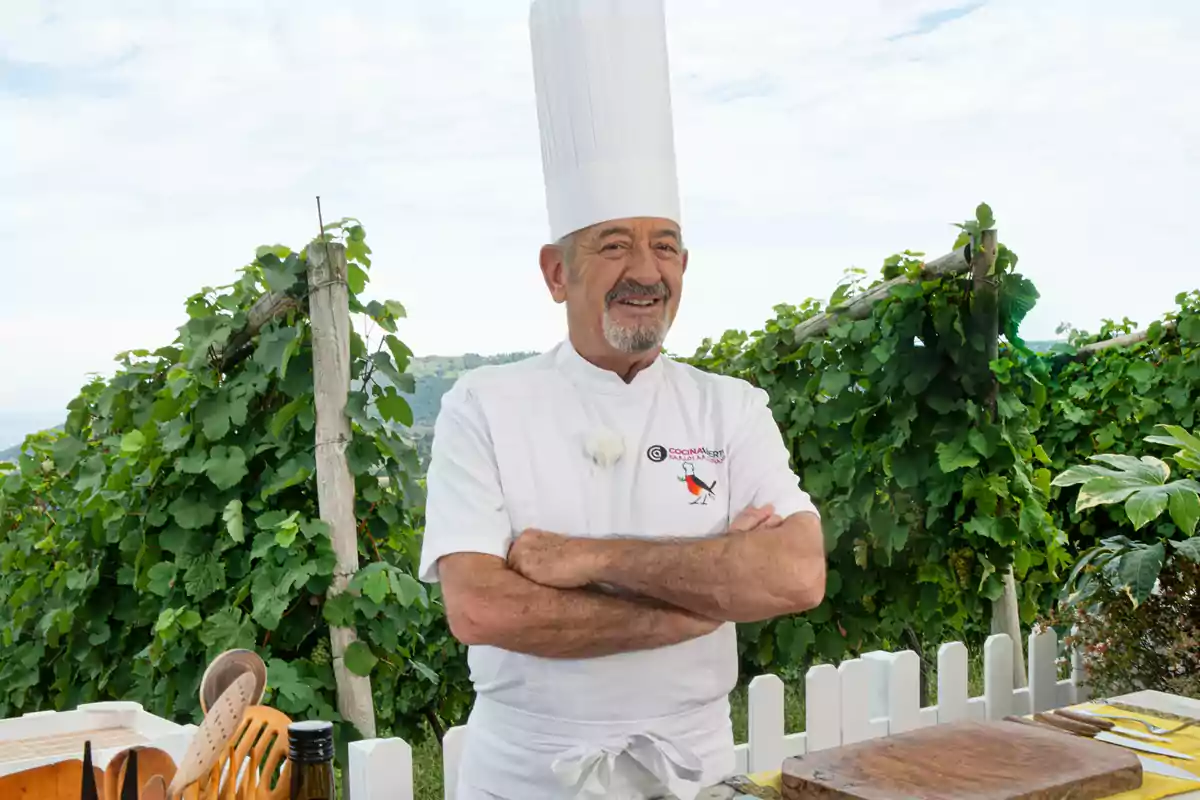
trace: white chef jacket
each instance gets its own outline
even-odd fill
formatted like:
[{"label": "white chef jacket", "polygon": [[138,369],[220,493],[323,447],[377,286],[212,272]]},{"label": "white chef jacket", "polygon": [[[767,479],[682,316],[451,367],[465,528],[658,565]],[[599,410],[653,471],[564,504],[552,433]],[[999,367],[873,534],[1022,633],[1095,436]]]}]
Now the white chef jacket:
[{"label": "white chef jacket", "polygon": [[[480,368],[462,376],[443,398],[433,440],[420,578],[436,583],[438,558],[467,551],[505,558],[512,539],[531,527],[578,537],[705,537],[722,533],[746,506],[772,504],[781,517],[804,511],[818,513],[789,466],[789,454],[762,391],[739,379],[707,373],[661,356],[629,382],[584,360],[567,341],[547,353],[521,362]],[[587,659],[547,659],[486,646],[469,647],[468,660],[478,703],[469,724],[462,781],[471,782],[473,750],[475,725],[497,717],[497,709],[520,714],[526,740],[536,720],[553,721],[554,742],[540,741],[542,763],[527,767],[545,773],[548,757],[568,748],[571,736],[561,737],[563,724],[578,723],[577,744],[586,744],[593,731],[639,732],[651,720],[680,719],[692,713],[683,728],[712,727],[717,716],[725,723],[699,746],[717,773],[705,778],[717,782],[733,767],[727,699],[738,678],[735,626],[729,622],[706,636],[658,649]],[[614,465],[595,464],[597,440],[620,441],[624,451]],[[569,797],[529,786],[515,799]],[[475,752],[477,762],[499,766],[506,758]],[[507,735],[491,737],[498,748]]]}]

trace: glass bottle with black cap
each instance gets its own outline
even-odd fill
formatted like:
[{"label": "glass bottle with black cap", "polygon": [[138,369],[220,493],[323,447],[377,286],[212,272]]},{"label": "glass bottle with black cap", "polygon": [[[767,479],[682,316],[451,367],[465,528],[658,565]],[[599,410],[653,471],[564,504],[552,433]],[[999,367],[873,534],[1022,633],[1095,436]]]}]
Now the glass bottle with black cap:
[{"label": "glass bottle with black cap", "polygon": [[336,800],[336,784],[333,766],[334,754],[333,731],[332,723],[325,721],[303,721],[292,723],[288,728],[289,751],[288,756],[291,766],[291,776],[289,800]]}]

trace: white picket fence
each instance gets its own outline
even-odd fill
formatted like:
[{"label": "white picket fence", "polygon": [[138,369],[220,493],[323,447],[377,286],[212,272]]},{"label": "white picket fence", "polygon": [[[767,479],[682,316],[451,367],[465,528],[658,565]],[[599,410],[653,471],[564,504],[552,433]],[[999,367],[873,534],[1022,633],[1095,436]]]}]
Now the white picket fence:
[{"label": "white picket fence", "polygon": [[[788,734],[785,729],[784,682],[775,675],[761,675],[750,681],[748,703],[748,742],[737,746],[737,773],[779,771],[785,758],[938,724],[968,719],[989,720],[1058,708],[1089,699],[1080,662],[1074,658],[1070,679],[1058,680],[1058,640],[1053,630],[1031,634],[1028,644],[1028,687],[1014,689],[1012,641],[1005,633],[991,636],[986,642],[983,656],[984,694],[976,698],[968,695],[968,649],[958,641],[940,646],[936,665],[937,705],[924,708],[920,706],[920,664],[916,652],[871,652],[837,665],[817,665],[808,670],[804,683],[806,731]],[[350,744],[349,785],[351,800],[413,800],[413,774],[411,748],[402,739],[374,739]],[[455,800],[458,765],[467,730],[462,726],[448,730],[443,741],[443,768],[446,800]]]}]

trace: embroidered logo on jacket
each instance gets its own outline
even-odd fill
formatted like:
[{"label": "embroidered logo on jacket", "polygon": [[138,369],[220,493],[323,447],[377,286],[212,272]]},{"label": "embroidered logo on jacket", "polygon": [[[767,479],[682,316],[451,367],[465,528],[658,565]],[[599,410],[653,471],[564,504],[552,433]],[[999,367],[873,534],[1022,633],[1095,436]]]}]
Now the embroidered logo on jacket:
[{"label": "embroidered logo on jacket", "polygon": [[701,446],[680,448],[674,447],[665,447],[657,444],[647,448],[646,455],[652,463],[660,463],[667,460],[696,463],[697,462],[705,462],[713,464],[722,464],[726,458],[726,451],[722,449],[714,449]]},{"label": "embroidered logo on jacket", "polygon": [[711,484],[696,476],[693,462],[684,462],[682,466],[684,475],[678,479],[685,484],[687,489],[695,498],[691,504],[706,505],[709,498],[715,496],[714,489],[716,485],[715,479]]}]

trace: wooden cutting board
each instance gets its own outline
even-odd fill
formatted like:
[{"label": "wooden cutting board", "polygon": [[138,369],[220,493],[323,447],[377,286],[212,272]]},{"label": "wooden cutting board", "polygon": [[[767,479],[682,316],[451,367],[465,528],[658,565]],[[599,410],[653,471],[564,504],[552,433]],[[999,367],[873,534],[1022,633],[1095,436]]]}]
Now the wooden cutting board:
[{"label": "wooden cutting board", "polygon": [[1074,800],[1093,800],[1142,786],[1142,765],[1133,751],[1081,737],[1012,722],[953,722],[785,760],[781,771],[784,800],[830,799],[845,800]]}]

